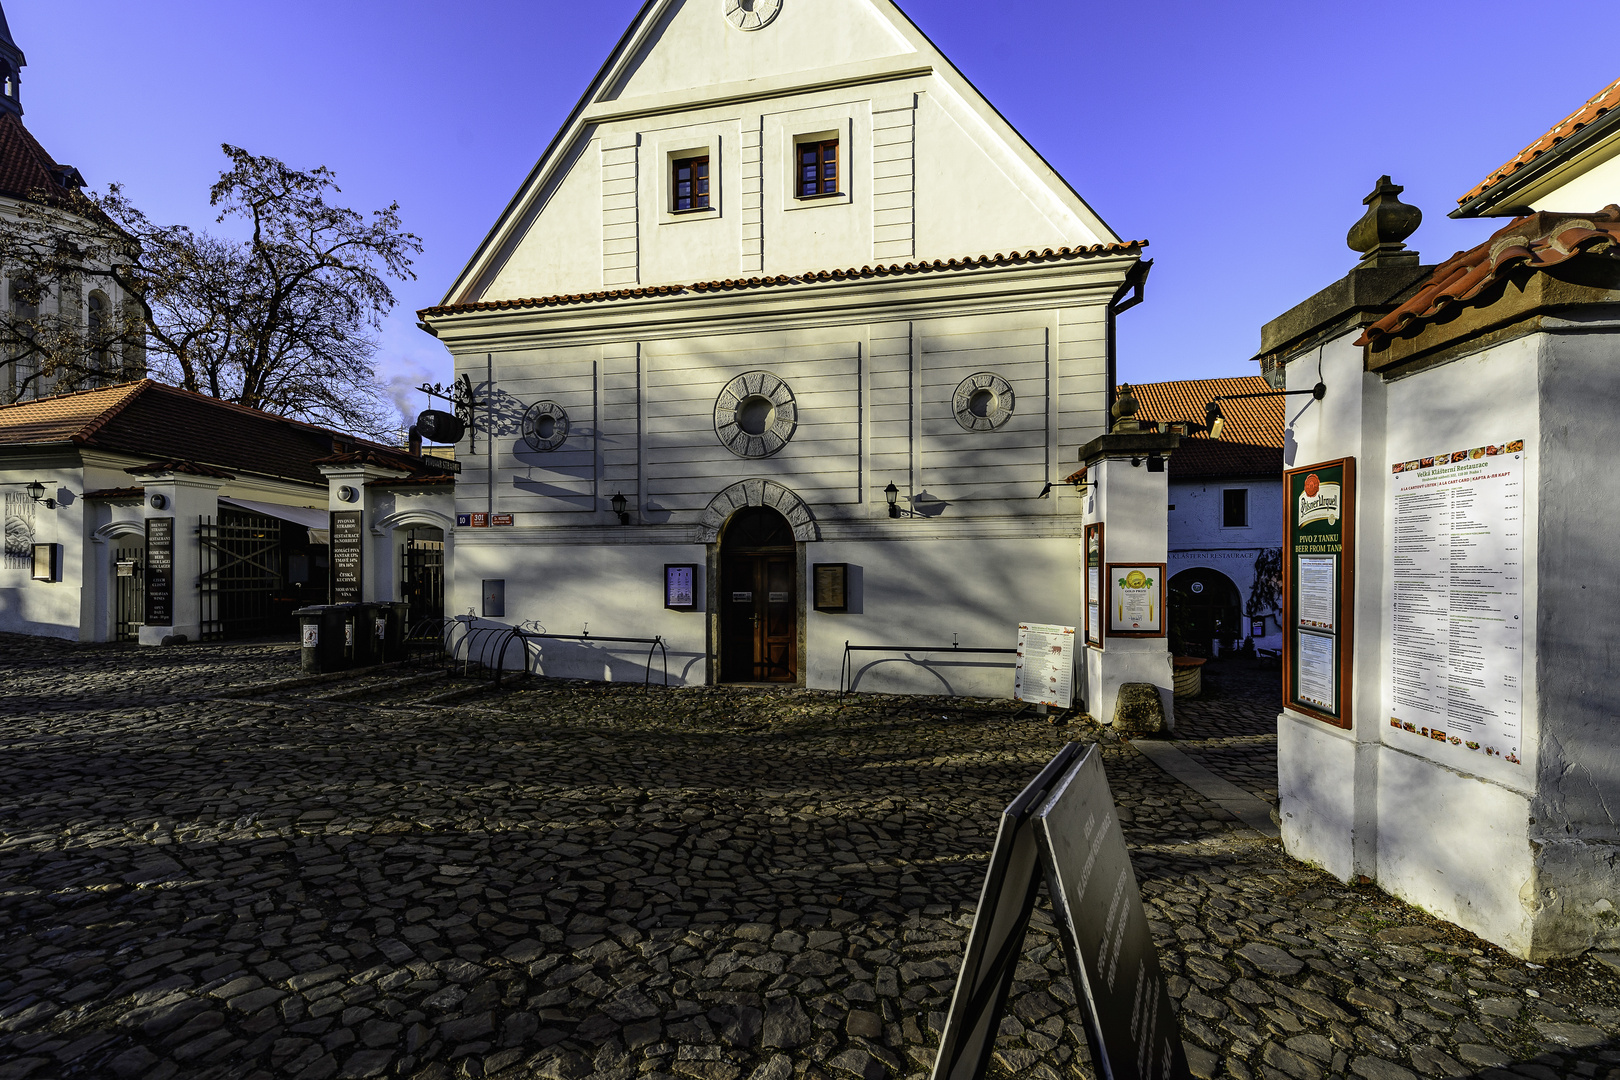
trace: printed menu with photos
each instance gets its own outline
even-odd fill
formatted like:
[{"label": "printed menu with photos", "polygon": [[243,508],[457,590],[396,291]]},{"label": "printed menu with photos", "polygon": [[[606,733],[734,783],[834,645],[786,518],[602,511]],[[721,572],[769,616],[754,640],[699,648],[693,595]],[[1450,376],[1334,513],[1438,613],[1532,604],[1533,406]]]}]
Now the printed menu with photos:
[{"label": "printed menu with photos", "polygon": [[1523,591],[1525,453],[1523,439],[1451,451],[1393,465],[1389,491],[1389,516],[1393,532],[1389,618],[1393,676],[1386,705],[1390,725],[1408,737],[1438,742],[1520,764],[1524,660]]},{"label": "printed menu with photos", "polygon": [[1067,626],[1021,623],[1019,627],[1015,676],[1014,700],[1068,709],[1072,701],[1075,628]]}]

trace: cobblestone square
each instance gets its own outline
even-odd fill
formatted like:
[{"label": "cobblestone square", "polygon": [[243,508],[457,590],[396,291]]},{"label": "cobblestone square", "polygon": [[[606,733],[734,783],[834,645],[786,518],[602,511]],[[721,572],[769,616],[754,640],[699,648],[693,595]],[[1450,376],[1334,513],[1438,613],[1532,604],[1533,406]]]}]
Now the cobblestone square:
[{"label": "cobblestone square", "polygon": [[[340,680],[300,681],[292,647],[87,648],[6,637],[0,652],[0,1078],[347,1077],[760,1080],[924,1077],[931,1064],[1001,808],[1067,739],[1100,740],[1197,1076],[1273,1080],[1620,1077],[1620,957],[1528,965],[1363,885],[1348,887],[1307,867],[1084,719],[1053,726],[1005,702],[729,689],[665,689],[539,681],[500,691],[397,668]],[[1182,707],[1178,746],[1206,767],[1262,799],[1275,799],[1275,674],[1210,665],[1210,696]],[[1038,910],[995,1059],[1005,1076],[1092,1077],[1075,1000],[1049,920]]]}]

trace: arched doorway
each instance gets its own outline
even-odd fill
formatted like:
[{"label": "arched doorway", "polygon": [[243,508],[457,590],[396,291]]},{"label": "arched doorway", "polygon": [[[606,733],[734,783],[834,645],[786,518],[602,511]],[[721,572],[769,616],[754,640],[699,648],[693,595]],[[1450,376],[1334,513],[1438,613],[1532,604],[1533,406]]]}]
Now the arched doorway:
[{"label": "arched doorway", "polygon": [[799,591],[797,587],[797,554],[792,526],[782,514],[767,506],[748,506],[739,510],[726,522],[720,543],[720,680],[724,682],[795,683],[798,678]]},{"label": "arched doorway", "polygon": [[1206,657],[1216,656],[1216,642],[1223,653],[1232,648],[1243,637],[1241,595],[1236,585],[1221,572],[1207,568],[1194,568],[1178,572],[1169,582],[1170,647],[1174,655]]}]

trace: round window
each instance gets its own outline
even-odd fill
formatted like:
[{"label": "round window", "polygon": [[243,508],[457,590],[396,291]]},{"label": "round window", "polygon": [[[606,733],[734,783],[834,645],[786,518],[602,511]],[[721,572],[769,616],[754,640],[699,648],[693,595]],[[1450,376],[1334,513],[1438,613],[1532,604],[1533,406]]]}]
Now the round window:
[{"label": "round window", "polygon": [[753,371],[733,378],[718,395],[714,410],[714,426],[718,438],[729,451],[741,457],[760,458],[773,455],[790,441],[796,429],[797,414],[794,396],[785,382],[769,372]]},{"label": "round window", "polygon": [[992,373],[980,372],[969,376],[959,384],[953,396],[952,406],[956,420],[961,427],[970,431],[983,431],[992,430],[1005,424],[1012,414],[1015,400],[1011,386],[1005,379]]},{"label": "round window", "polygon": [[569,430],[569,421],[566,411],[554,401],[541,401],[531,406],[524,416],[522,431],[525,441],[532,450],[539,452],[548,452],[554,450],[566,441]]}]

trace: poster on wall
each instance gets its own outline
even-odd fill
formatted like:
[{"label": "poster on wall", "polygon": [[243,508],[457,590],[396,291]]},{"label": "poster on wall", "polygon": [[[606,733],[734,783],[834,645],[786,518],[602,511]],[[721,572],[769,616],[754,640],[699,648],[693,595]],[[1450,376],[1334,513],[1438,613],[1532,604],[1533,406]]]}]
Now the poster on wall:
[{"label": "poster on wall", "polygon": [[1164,581],[1166,567],[1164,563],[1105,563],[1105,584],[1108,600],[1106,634],[1111,637],[1165,637],[1164,600]]},{"label": "poster on wall", "polygon": [[665,608],[683,611],[695,610],[697,604],[695,588],[697,569],[696,564],[664,564],[665,590]]},{"label": "poster on wall", "polygon": [[173,531],[174,521],[173,517],[149,518],[145,520],[145,542],[146,564],[144,579],[144,624],[154,626],[173,626]]},{"label": "poster on wall", "polygon": [[1104,572],[1103,522],[1085,526],[1085,639],[1089,645],[1101,648],[1103,644],[1103,631],[1102,608],[1105,596],[1102,576]]},{"label": "poster on wall", "polygon": [[331,603],[356,603],[362,601],[363,547],[363,511],[334,511],[330,513]]},{"label": "poster on wall", "polygon": [[1393,739],[1406,740],[1412,749],[1435,742],[1521,765],[1521,719],[1524,667],[1523,538],[1525,534],[1524,440],[1508,440],[1461,448],[1392,464],[1387,509],[1393,541],[1390,553],[1391,594],[1387,606],[1392,675],[1385,703]]},{"label": "poster on wall", "polygon": [[4,554],[5,566],[10,569],[25,569],[31,567],[32,547],[34,543],[36,504],[26,492],[15,491],[5,493],[5,541]]},{"label": "poster on wall", "polygon": [[1353,572],[1355,461],[1348,458],[1285,471],[1286,543],[1284,571],[1284,705],[1344,729],[1350,727],[1351,641],[1349,622]]},{"label": "poster on wall", "polygon": [[1072,700],[1075,628],[1060,625],[1020,623],[1019,627],[1015,671],[1014,700],[1068,709]]}]

